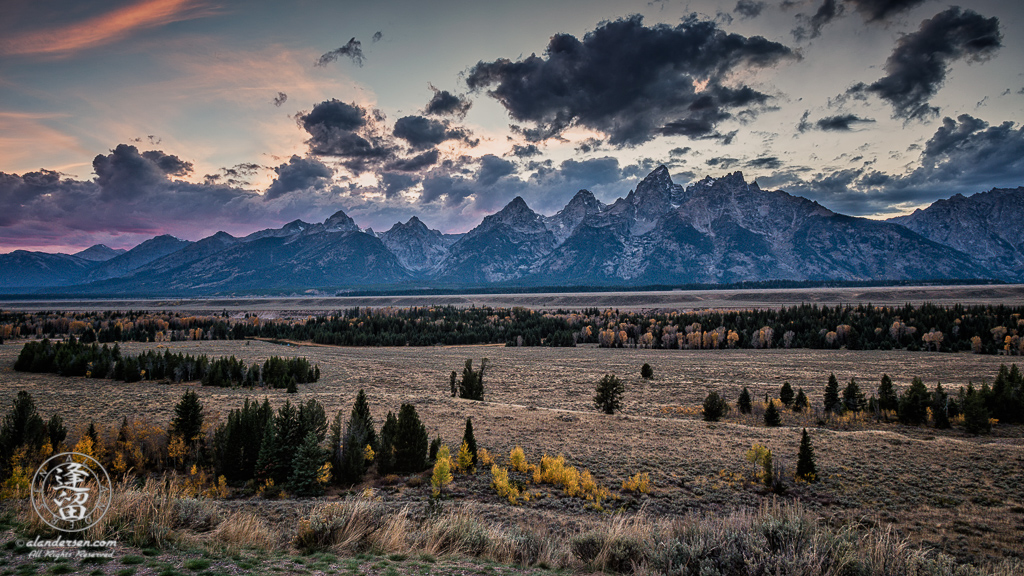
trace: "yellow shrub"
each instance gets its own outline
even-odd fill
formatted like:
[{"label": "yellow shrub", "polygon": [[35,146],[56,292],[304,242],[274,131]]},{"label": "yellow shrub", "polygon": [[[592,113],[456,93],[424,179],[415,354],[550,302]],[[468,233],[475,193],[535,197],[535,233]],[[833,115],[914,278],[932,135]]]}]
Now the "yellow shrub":
[{"label": "yellow shrub", "polygon": [[492,465],[491,469],[492,477],[492,482],[491,486],[495,489],[500,497],[507,498],[512,505],[517,505],[520,494],[518,489],[510,483],[507,470],[496,465]]},{"label": "yellow shrub", "polygon": [[438,451],[431,479],[431,483],[433,490],[433,494],[435,497],[440,495],[441,490],[452,481],[453,477],[451,471],[451,459],[449,450],[446,445],[442,445]]},{"label": "yellow shrub", "polygon": [[364,450],[364,460],[367,462],[373,462],[375,457],[375,453],[372,447],[368,443]]},{"label": "yellow shrub", "polygon": [[328,485],[331,479],[332,475],[332,466],[331,462],[327,462],[322,465],[318,471],[317,478],[317,482],[322,486]]},{"label": "yellow shrub", "polygon": [[650,484],[649,473],[643,472],[630,477],[622,483],[622,488],[628,491],[645,494],[650,492]]},{"label": "yellow shrub", "polygon": [[475,471],[474,466],[473,468],[472,454],[469,449],[468,443],[464,440],[458,452],[457,461],[457,468],[460,472],[467,473],[471,473]]},{"label": "yellow shrub", "polygon": [[206,490],[204,495],[209,498],[226,498],[231,494],[227,485],[225,476],[222,475],[217,478],[217,484]]},{"label": "yellow shrub", "polygon": [[25,498],[29,496],[30,490],[30,477],[31,471],[20,465],[15,465],[12,471],[12,475],[4,481],[0,487],[0,500],[4,500],[14,498]]},{"label": "yellow shrub", "polygon": [[523,473],[527,472],[529,467],[523,450],[520,446],[516,446],[510,453],[510,459],[509,463],[511,468]]},{"label": "yellow shrub", "polygon": [[493,457],[489,453],[486,448],[480,448],[478,451],[478,462],[483,466],[490,466],[494,464]]}]

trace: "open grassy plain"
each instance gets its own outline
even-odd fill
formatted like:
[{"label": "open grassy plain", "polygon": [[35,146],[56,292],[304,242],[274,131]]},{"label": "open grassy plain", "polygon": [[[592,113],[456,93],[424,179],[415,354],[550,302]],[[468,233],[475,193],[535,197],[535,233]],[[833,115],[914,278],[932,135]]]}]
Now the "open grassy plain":
[{"label": "open grassy plain", "polygon": [[[452,505],[470,503],[479,515],[505,522],[528,518],[570,531],[617,508],[663,518],[692,513],[726,514],[741,509],[755,509],[773,497],[751,481],[755,469],[743,456],[754,443],[766,445],[791,473],[795,465],[801,426],[808,426],[817,456],[820,483],[792,485],[784,500],[799,501],[808,512],[835,525],[893,526],[912,542],[976,562],[1024,555],[1024,430],[1003,426],[991,437],[969,437],[959,427],[946,431],[886,424],[832,421],[819,427],[816,415],[799,417],[784,410],[782,428],[765,428],[757,418],[732,416],[716,424],[701,422],[698,409],[708,391],[717,390],[732,403],[745,385],[756,400],[776,393],[784,380],[804,390],[817,408],[830,371],[844,384],[854,377],[869,396],[885,372],[902,388],[919,375],[931,390],[938,381],[952,393],[969,382],[990,381],[1006,358],[980,355],[890,351],[738,350],[695,351],[580,348],[510,348],[495,346],[408,348],[350,348],[281,345],[264,342],[216,341],[121,345],[125,354],[156,349],[263,362],[268,356],[303,356],[320,365],[323,378],[292,396],[281,390],[245,390],[195,387],[214,422],[248,397],[268,397],[274,406],[315,396],[332,416],[339,409],[347,416],[359,388],[365,389],[377,426],[403,403],[414,403],[431,437],[439,435],[452,447],[460,441],[465,418],[472,416],[477,440],[504,464],[512,447],[521,446],[532,463],[545,454],[563,454],[569,464],[590,470],[599,484],[621,493],[599,512],[551,487],[538,489],[539,497],[514,509],[489,489],[490,474],[457,475],[451,489]],[[44,416],[59,410],[73,431],[91,421],[112,426],[126,416],[166,425],[186,385],[120,382],[17,373],[10,369],[22,343],[0,345],[0,405],[8,406],[18,390],[29,390]],[[489,357],[484,403],[450,398],[447,375],[472,357],[476,366],[482,357]],[[592,407],[593,386],[606,373],[617,374],[626,384],[622,414],[602,415]],[[423,508],[431,490],[421,479],[412,478],[387,486],[371,478],[384,502]],[[650,494],[637,497],[618,489],[629,475],[647,471],[654,487]],[[294,535],[296,511],[275,503],[278,530]],[[644,382],[638,372],[644,361],[653,365],[655,379]],[[264,509],[266,503],[230,501],[224,506]]]}]

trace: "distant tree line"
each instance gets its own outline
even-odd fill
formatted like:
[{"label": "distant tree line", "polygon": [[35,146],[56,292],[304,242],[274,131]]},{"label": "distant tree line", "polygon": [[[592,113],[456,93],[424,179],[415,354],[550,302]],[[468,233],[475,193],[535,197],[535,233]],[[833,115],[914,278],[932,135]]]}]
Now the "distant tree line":
[{"label": "distant tree line", "polygon": [[[914,378],[911,383],[901,394],[897,393],[893,381],[887,374],[883,374],[876,390],[867,400],[855,378],[842,387],[835,375],[830,373],[823,395],[820,413],[823,417],[851,415],[868,417],[880,421],[895,421],[912,426],[929,425],[938,429],[949,429],[956,420],[971,434],[989,433],[993,423],[1024,424],[1024,376],[1015,364],[1008,367],[1002,364],[991,386],[985,383],[979,388],[970,383],[952,395],[939,383],[930,392],[921,378]],[[782,408],[798,413],[811,409],[811,403],[801,387],[795,392],[787,381],[780,389],[778,396]],[[715,422],[726,416],[731,410],[730,404],[715,391],[711,391],[704,400],[702,414],[704,420]],[[781,413],[772,399],[766,397],[763,415],[764,424],[769,427],[780,426],[782,422]],[[736,408],[740,414],[751,414],[754,408],[749,390],[744,386],[737,399]]]},{"label": "distant tree line", "polygon": [[313,366],[304,358],[289,358],[271,357],[262,364],[247,365],[234,357],[210,359],[205,355],[193,356],[179,353],[148,351],[135,356],[122,354],[117,343],[113,346],[81,343],[72,336],[65,342],[52,342],[47,339],[27,342],[15,362],[14,367],[17,371],[111,379],[129,382],[166,380],[176,382],[199,380],[205,386],[227,387],[231,386],[285,388],[318,381],[320,377],[319,366]]},{"label": "distant tree line", "polygon": [[263,319],[251,314],[238,318],[133,312],[64,315],[53,313],[0,313],[0,338],[77,336],[82,342],[157,341],[260,338],[304,341],[341,346],[416,346],[503,343],[508,346],[547,346],[570,347],[584,343],[610,347],[664,348],[671,349],[769,348],[965,351],[988,354],[1024,355],[1024,306],[958,305],[855,306],[807,304],[776,309],[712,310],[689,312],[624,312],[598,309],[539,311],[522,308],[458,307],[354,308],[301,320]]}]

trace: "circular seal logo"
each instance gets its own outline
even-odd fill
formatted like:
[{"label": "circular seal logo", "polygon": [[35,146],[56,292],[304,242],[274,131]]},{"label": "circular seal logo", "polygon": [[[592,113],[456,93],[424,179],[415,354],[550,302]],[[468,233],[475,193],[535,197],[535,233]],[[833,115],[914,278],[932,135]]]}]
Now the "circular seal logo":
[{"label": "circular seal logo", "polygon": [[59,531],[68,532],[79,532],[85,530],[99,522],[108,510],[112,499],[112,483],[106,470],[94,457],[75,452],[68,452],[55,455],[46,460],[36,471],[31,486],[31,497],[33,508],[42,521]]}]

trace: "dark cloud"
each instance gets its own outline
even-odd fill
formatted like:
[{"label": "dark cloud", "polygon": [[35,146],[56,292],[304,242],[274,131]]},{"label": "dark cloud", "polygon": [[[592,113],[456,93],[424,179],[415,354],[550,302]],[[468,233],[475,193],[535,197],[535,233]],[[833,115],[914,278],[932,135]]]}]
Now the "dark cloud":
[{"label": "dark cloud", "polygon": [[869,22],[873,22],[884,21],[896,14],[907,11],[927,1],[928,0],[845,0],[846,4],[850,5],[861,14]]},{"label": "dark cloud", "polygon": [[168,155],[161,151],[156,150],[152,150],[141,153],[142,157],[152,162],[166,174],[173,176],[186,176],[193,172],[193,163],[185,161],[173,155]]},{"label": "dark cloud", "polygon": [[393,148],[377,133],[381,130],[377,125],[383,116],[375,111],[371,113],[359,106],[332,99],[318,104],[309,113],[297,115],[297,122],[311,135],[307,143],[312,154],[339,157],[347,168],[357,173],[364,171],[372,164],[381,162],[393,156]]},{"label": "dark cloud", "polygon": [[539,148],[534,144],[521,145],[513,144],[511,154],[514,156],[521,158],[525,158],[535,156],[541,154]]},{"label": "dark cloud", "polygon": [[425,114],[438,115],[449,115],[456,116],[460,118],[464,117],[473,103],[463,96],[453,94],[449,91],[439,90],[433,86],[429,86],[434,93],[427,105],[424,111]]},{"label": "dark cloud", "polygon": [[[168,233],[194,240],[222,229],[237,234],[250,232],[258,225],[279,225],[296,218],[325,217],[335,207],[328,189],[296,191],[268,200],[254,192],[214,182],[195,184],[174,178],[190,171],[191,163],[160,151],[141,152],[133,146],[121,143],[108,154],[97,156],[94,161],[95,179],[88,181],[64,179],[56,172],[43,170],[22,175],[0,173],[0,245],[88,245],[101,242],[119,246],[141,242],[155,235]],[[242,175],[248,164],[222,171]]]},{"label": "dark cloud", "polygon": [[420,116],[406,116],[397,120],[394,126],[393,135],[406,141],[412,147],[416,149],[423,149],[432,147],[448,140],[459,140],[474,145],[474,141],[471,140],[469,132],[462,127],[451,127],[447,121],[440,121]]},{"label": "dark cloud", "polygon": [[501,178],[515,173],[516,169],[514,163],[503,159],[497,156],[488,154],[481,157],[480,162],[480,167],[476,174],[476,181],[481,185],[486,186],[490,186],[494,184]]},{"label": "dark cloud", "polygon": [[808,121],[809,115],[809,111],[805,111],[802,115],[797,127],[798,132],[803,133],[810,129],[812,124]]},{"label": "dark cloud", "polygon": [[184,176],[192,171],[192,164],[181,160],[175,156],[165,154],[161,151],[150,151],[140,154],[136,146],[119,144],[109,155],[96,155],[93,161],[93,169],[97,176],[96,180],[102,191],[105,200],[128,199],[147,194],[156,185],[165,182],[169,175]]},{"label": "dark cloud", "polygon": [[740,159],[729,157],[714,157],[706,160],[707,165],[719,168],[725,170],[732,168],[740,163]]},{"label": "dark cloud", "polygon": [[352,37],[344,46],[321,55],[314,65],[318,67],[324,67],[333,62],[342,56],[347,57],[355,64],[362,67],[364,63],[364,55],[361,46],[361,42]]},{"label": "dark cloud", "polygon": [[929,101],[943,85],[950,64],[957,60],[980,61],[990,57],[1002,44],[998,18],[986,18],[973,11],[952,7],[923,22],[919,30],[901,37],[885,65],[887,75],[869,86],[859,84],[850,89],[850,93],[865,92],[874,93],[891,104],[894,109],[893,116],[907,120],[924,118],[938,114],[938,109],[931,106]]},{"label": "dark cloud", "polygon": [[278,92],[278,94],[272,101],[273,104],[278,107],[282,106],[287,100],[288,98],[287,94],[283,92]]},{"label": "dark cloud", "polygon": [[813,16],[797,15],[802,24],[792,30],[792,34],[797,41],[816,38],[820,36],[822,28],[836,17],[842,12],[842,6],[837,3],[837,0],[824,0],[822,4]]},{"label": "dark cloud", "polygon": [[927,203],[956,193],[969,194],[997,187],[1017,187],[1024,181],[1024,127],[1012,122],[992,126],[980,119],[964,114],[954,120],[947,117],[923,147],[917,167],[908,174],[887,174],[878,170],[850,169],[818,173],[808,178],[796,171],[791,170],[774,174],[764,180],[789,191],[818,201],[831,209],[849,214],[858,215],[890,211],[899,205]]},{"label": "dark cloud", "polygon": [[403,172],[382,172],[381,179],[382,188],[386,198],[393,198],[403,191],[412,188],[421,180],[417,177]]},{"label": "dark cloud", "polygon": [[746,166],[751,168],[762,169],[768,169],[777,170],[782,166],[782,162],[777,157],[771,156],[769,157],[761,157],[747,161]]},{"label": "dark cloud", "polygon": [[757,0],[739,0],[734,8],[734,12],[745,18],[755,18],[760,15],[766,5],[765,2]]},{"label": "dark cloud", "polygon": [[1019,185],[1024,179],[1024,128],[1009,121],[994,126],[964,113],[955,121],[947,117],[926,144],[922,156],[922,166],[912,174],[911,179],[917,181],[923,180],[933,184],[950,181],[971,182],[991,182],[995,185],[1008,185],[1014,181]]},{"label": "dark cloud", "polygon": [[687,154],[691,151],[691,147],[676,147],[669,151],[669,155],[674,157],[683,156]]},{"label": "dark cloud", "polygon": [[579,145],[575,148],[577,152],[584,153],[588,153],[592,151],[596,150],[602,146],[604,142],[602,140],[594,138],[587,138],[579,143]]},{"label": "dark cloud", "polygon": [[434,165],[438,162],[439,152],[437,149],[432,149],[412,157],[395,159],[387,165],[387,169],[408,172],[415,172]]},{"label": "dark cloud", "polygon": [[219,174],[208,174],[203,177],[207,185],[213,185],[221,183],[233,186],[249,185],[249,179],[263,168],[260,164],[250,163],[242,163],[229,168],[221,168]]},{"label": "dark cloud", "polygon": [[375,43],[379,41],[383,38],[383,34],[382,31],[378,31],[373,34],[371,40],[374,44]]},{"label": "dark cloud", "polygon": [[288,161],[273,169],[277,176],[265,193],[264,198],[270,200],[294,191],[315,188],[322,188],[328,184],[333,171],[320,161],[312,158],[302,158],[294,154]]},{"label": "dark cloud", "polygon": [[[611,183],[620,181],[624,176],[619,166],[619,161],[613,157],[602,157],[578,161],[573,159],[567,159],[560,164],[556,174],[559,179],[572,182],[584,182],[589,183],[585,187]],[[537,183],[552,183],[550,172],[546,178],[539,179]]]},{"label": "dark cloud", "polygon": [[862,123],[872,123],[876,121],[869,118],[862,118],[852,114],[840,115],[825,117],[816,121],[817,128],[824,131],[850,131],[853,124]]},{"label": "dark cloud", "polygon": [[607,133],[609,143],[618,146],[639,145],[662,133],[704,138],[716,133],[716,125],[731,116],[731,109],[766,102],[769,97],[746,86],[731,88],[724,85],[725,79],[746,68],[771,66],[795,55],[787,46],[758,37],[746,37],[721,31],[715,23],[691,16],[675,27],[662,24],[646,27],[639,16],[604,23],[580,40],[569,34],[553,35],[542,58],[534,55],[518,61],[503,59],[475,64],[465,81],[474,90],[492,88],[487,93],[503,104],[514,121],[531,123],[534,128],[523,128],[520,132],[533,141],[556,137],[575,124]]},{"label": "dark cloud", "polygon": [[[797,15],[800,25],[791,32],[797,41],[816,38],[820,36],[822,28],[836,18],[843,15],[845,6],[852,6],[868,23],[885,22],[898,13],[904,12],[923,3],[928,0],[824,0],[814,14],[810,16],[802,14]],[[797,4],[796,2],[783,2],[782,9],[787,9]]]}]

